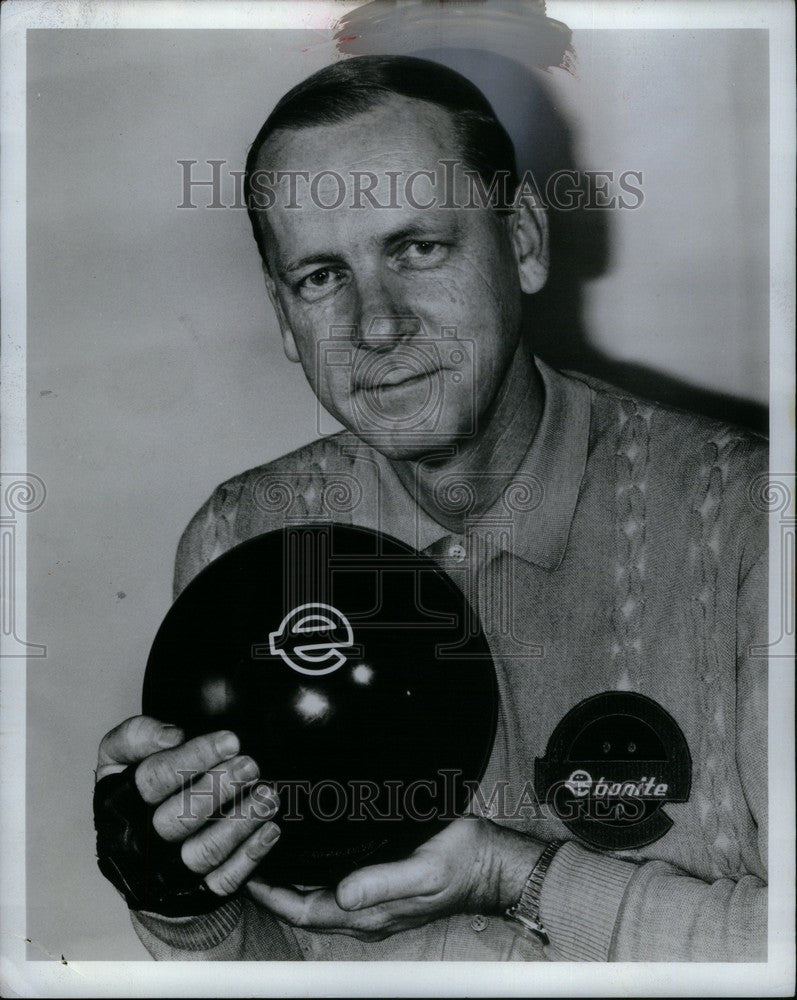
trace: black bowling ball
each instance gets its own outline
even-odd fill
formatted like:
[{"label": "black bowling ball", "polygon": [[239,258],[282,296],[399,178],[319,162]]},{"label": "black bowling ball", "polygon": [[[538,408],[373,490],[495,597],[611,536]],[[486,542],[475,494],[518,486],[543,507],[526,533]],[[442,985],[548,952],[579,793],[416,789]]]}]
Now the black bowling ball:
[{"label": "black bowling ball", "polygon": [[260,865],[256,876],[275,884],[331,885],[359,866],[403,858],[467,808],[471,790],[484,774],[492,748],[497,718],[497,686],[489,648],[474,612],[458,586],[432,561],[394,538],[372,530],[337,524],[291,526],[255,537],[224,553],[196,576],[175,601],[158,632],[148,660],[143,691],[143,713],[181,726],[189,737],[227,728],[239,735],[242,751],[256,759],[263,779],[274,782],[280,793],[280,840]]}]

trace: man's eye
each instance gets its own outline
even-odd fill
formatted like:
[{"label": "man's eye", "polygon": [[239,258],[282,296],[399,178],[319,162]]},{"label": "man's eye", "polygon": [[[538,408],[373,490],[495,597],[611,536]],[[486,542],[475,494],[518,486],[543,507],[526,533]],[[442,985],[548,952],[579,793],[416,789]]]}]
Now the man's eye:
[{"label": "man's eye", "polygon": [[421,267],[435,266],[446,258],[448,250],[446,246],[434,241],[411,241],[405,248],[399,256],[400,261],[410,266]]},{"label": "man's eye", "polygon": [[321,270],[309,276],[306,280],[309,284],[320,287],[328,283],[331,277],[331,272],[326,270]]},{"label": "man's eye", "polygon": [[309,301],[314,301],[331,291],[339,285],[343,277],[342,272],[336,269],[324,268],[311,273],[298,282],[297,289],[302,298]]}]

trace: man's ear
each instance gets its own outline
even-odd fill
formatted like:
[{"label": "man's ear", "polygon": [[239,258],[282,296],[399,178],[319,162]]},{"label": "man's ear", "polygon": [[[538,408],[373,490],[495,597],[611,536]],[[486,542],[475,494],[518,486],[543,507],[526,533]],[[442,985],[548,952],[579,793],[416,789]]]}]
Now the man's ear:
[{"label": "man's ear", "polygon": [[277,294],[276,285],[268,270],[267,265],[263,262],[262,267],[268,295],[277,317],[283,343],[284,352],[290,361],[298,363],[300,359],[293,334]]},{"label": "man's ear", "polygon": [[539,292],[545,284],[548,276],[550,259],[548,218],[545,208],[543,208],[531,193],[519,196],[513,213],[509,219],[510,233],[518,270],[522,291],[528,294]]}]

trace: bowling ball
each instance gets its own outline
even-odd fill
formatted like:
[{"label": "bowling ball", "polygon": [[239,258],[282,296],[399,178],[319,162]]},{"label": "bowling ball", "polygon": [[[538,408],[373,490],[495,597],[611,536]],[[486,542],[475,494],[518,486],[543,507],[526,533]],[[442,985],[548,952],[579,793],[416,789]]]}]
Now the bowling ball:
[{"label": "bowling ball", "polygon": [[433,561],[394,538],[371,530],[339,524],[289,526],[245,541],[213,561],[191,581],[169,610],[154,640],[145,673],[143,713],[182,726],[188,738],[226,728],[238,734],[242,751],[258,762],[261,777],[279,790],[281,837],[255,875],[273,884],[332,885],[359,866],[403,858],[463,811],[486,768],[494,741],[497,713],[497,685],[489,648],[473,609],[457,585]]}]

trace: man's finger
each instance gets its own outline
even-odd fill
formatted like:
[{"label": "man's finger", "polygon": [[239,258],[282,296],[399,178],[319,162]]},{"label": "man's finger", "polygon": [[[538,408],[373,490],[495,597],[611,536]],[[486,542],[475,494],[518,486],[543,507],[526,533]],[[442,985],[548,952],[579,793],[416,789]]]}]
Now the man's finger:
[{"label": "man's finger", "polygon": [[183,862],[193,871],[204,875],[223,865],[239,846],[276,814],[279,803],[276,793],[264,784],[266,792],[255,797],[247,795],[231,813],[205,825],[192,836],[182,842],[181,853]]},{"label": "man's finger", "polygon": [[171,750],[164,750],[146,757],[136,769],[135,779],[138,789],[145,801],[151,804],[159,803],[194,779],[239,753],[240,745],[236,735],[227,731],[220,731],[204,736],[197,737]]},{"label": "man's finger", "polygon": [[442,873],[436,868],[431,858],[424,856],[414,856],[403,861],[366,867],[344,878],[337,886],[335,894],[338,905],[345,911],[357,910],[391,901],[434,894],[443,887]]},{"label": "man's finger", "polygon": [[129,718],[108,732],[102,739],[99,749],[96,776],[98,781],[109,774],[117,773],[130,764],[138,763],[148,756],[164,749],[176,746],[184,739],[184,734],[178,727],[164,723],[151,717],[140,715]]},{"label": "man's finger", "polygon": [[280,919],[290,924],[307,930],[352,936],[362,940],[380,940],[399,929],[418,926],[428,920],[428,914],[420,909],[416,900],[400,900],[393,903],[368,908],[352,913],[341,909],[337,904],[333,893],[329,890],[317,890],[310,892],[300,892],[251,880],[246,885],[246,890],[253,899]]},{"label": "man's finger", "polygon": [[274,823],[268,822],[254,833],[221,865],[205,877],[205,883],[211,891],[220,896],[226,896],[236,891],[252,874],[280,837],[280,830]]},{"label": "man's finger", "polygon": [[158,806],[153,816],[153,825],[159,836],[168,841],[181,841],[199,829],[224,805],[230,802],[247,786],[259,778],[259,770],[251,757],[238,756],[214,767],[177,793],[169,797]]},{"label": "man's finger", "polygon": [[246,887],[252,898],[282,920],[296,927],[345,933],[347,929],[354,929],[351,915],[340,909],[331,890],[317,890],[306,892],[299,892],[288,888],[272,886],[256,881],[250,881]]}]

